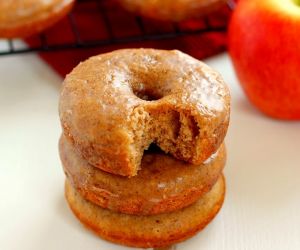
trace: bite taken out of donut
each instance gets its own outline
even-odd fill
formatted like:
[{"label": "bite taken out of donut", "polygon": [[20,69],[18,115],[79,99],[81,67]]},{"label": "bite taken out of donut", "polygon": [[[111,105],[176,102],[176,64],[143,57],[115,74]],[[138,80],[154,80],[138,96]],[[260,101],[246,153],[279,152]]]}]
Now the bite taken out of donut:
[{"label": "bite taken out of donut", "polygon": [[135,176],[140,167],[142,156],[151,143],[156,143],[162,150],[176,158],[194,164],[200,164],[211,156],[220,146],[224,139],[228,126],[230,114],[230,96],[229,91],[220,74],[201,62],[181,52],[150,49],[124,49],[92,57],[79,65],[68,75],[64,81],[60,98],[59,111],[64,135],[90,164],[110,173],[126,176]]}]

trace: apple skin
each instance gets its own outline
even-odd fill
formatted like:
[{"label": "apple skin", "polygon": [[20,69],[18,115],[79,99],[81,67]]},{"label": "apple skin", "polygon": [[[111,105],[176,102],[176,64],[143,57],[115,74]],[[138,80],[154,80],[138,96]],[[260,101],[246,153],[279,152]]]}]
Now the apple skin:
[{"label": "apple skin", "polygon": [[300,120],[300,1],[294,0],[240,0],[237,5],[232,17],[229,25],[228,44],[229,53],[239,80],[244,91],[252,103],[265,114],[277,119],[296,120]]}]

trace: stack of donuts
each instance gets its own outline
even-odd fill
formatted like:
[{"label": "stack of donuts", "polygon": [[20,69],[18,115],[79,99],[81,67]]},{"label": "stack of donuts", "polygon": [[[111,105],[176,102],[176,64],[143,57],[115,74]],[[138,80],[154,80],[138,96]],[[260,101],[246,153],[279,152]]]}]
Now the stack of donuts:
[{"label": "stack of donuts", "polygon": [[60,139],[59,152],[66,177],[65,188],[65,195],[70,208],[82,223],[104,239],[117,243],[135,247],[164,247],[184,240],[192,236],[202,229],[215,217],[222,205],[225,193],[225,182],[222,173],[226,159],[226,151],[223,141],[228,128],[230,109],[230,96],[229,91],[221,76],[215,71],[203,63],[181,52],[150,49],[124,49],[92,57],[79,65],[65,78],[60,98],[59,110],[63,133]]}]

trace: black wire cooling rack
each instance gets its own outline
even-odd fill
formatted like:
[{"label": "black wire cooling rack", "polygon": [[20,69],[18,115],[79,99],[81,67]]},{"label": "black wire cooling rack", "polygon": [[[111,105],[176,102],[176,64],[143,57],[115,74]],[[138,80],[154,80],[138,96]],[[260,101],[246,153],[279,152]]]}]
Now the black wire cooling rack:
[{"label": "black wire cooling rack", "polygon": [[[65,21],[69,27],[72,37],[72,41],[70,41],[59,43],[51,43],[51,35],[47,31],[31,38],[27,39],[25,43],[19,40],[15,39],[0,40],[0,56],[33,52],[47,52],[71,49],[89,48],[105,46],[115,44],[124,44],[133,42],[137,42],[168,39],[190,35],[198,35],[210,32],[226,32],[227,22],[222,22],[218,24],[213,24],[211,21],[209,16],[201,19],[202,24],[198,27],[189,28],[181,26],[181,23],[168,23],[169,29],[163,32],[158,30],[154,31],[148,31],[149,20],[146,19],[139,16],[126,15],[132,17],[135,28],[139,31],[134,34],[124,36],[122,35],[117,35],[112,24],[112,14],[120,10],[115,6],[111,5],[109,0],[78,0],[74,9],[68,16]],[[80,29],[80,24],[77,17],[77,13],[82,10],[85,4],[91,4],[95,4],[98,17],[99,22],[104,28],[106,35],[105,37],[90,39],[86,40],[82,35]],[[226,8],[230,11],[234,9],[235,5],[234,0],[228,0]],[[97,32],[96,26],[92,29],[94,33]],[[27,46],[28,42],[31,46]]]}]

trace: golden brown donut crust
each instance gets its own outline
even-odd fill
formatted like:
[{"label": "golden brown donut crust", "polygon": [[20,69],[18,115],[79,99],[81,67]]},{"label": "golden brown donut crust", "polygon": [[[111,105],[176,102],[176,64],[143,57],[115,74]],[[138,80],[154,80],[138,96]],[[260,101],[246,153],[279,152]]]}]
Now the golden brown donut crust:
[{"label": "golden brown donut crust", "polygon": [[8,0],[0,1],[0,37],[5,38],[26,37],[42,31],[57,22],[69,12],[74,4],[75,0]]},{"label": "golden brown donut crust", "polygon": [[90,164],[110,173],[126,176],[134,176],[140,168],[143,151],[148,148],[151,143],[156,143],[162,150],[176,158],[194,164],[199,164],[206,160],[220,147],[228,128],[230,108],[230,96],[228,88],[219,74],[203,63],[179,51],[169,51],[149,49],[125,49],[92,57],[79,65],[67,76],[63,84],[60,100],[59,111],[64,134]]},{"label": "golden brown donut crust", "polygon": [[127,10],[138,14],[147,17],[160,20],[171,21],[180,21],[191,18],[200,17],[209,13],[224,5],[226,2],[226,0],[119,0],[120,4]]},{"label": "golden brown donut crust", "polygon": [[65,195],[68,203],[73,212],[76,216],[85,226],[93,231],[102,238],[116,243],[134,247],[150,248],[151,247],[163,247],[177,243],[193,236],[207,225],[216,215],[220,209],[223,203],[225,194],[225,183],[223,175],[215,185],[210,192],[205,195],[195,203],[193,205],[172,213],[148,216],[141,216],[127,215],[110,211],[95,205],[83,199],[76,191],[68,181],[66,181],[65,190]]},{"label": "golden brown donut crust", "polygon": [[118,212],[129,214],[149,215],[170,212],[183,208],[193,203],[212,188],[222,172],[226,159],[226,152],[224,144],[219,150],[204,163],[200,165],[193,165],[174,159],[167,155],[160,153],[153,153],[145,154],[142,160],[142,166],[138,175],[130,178],[113,175],[102,171],[88,164],[86,161],[76,154],[74,147],[63,137],[61,137],[59,147],[60,155],[66,175],[71,183],[84,198],[102,207]]}]

